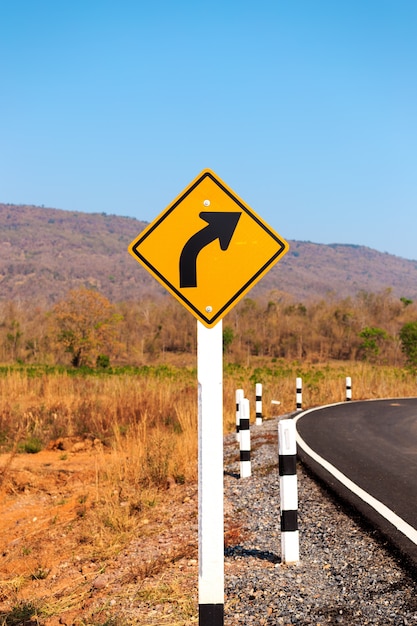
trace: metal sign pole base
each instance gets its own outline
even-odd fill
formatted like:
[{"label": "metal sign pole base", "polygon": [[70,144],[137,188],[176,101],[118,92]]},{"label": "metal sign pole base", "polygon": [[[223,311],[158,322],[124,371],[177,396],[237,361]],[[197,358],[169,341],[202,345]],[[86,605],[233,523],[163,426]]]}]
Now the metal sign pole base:
[{"label": "metal sign pole base", "polygon": [[224,604],[204,604],[199,606],[199,622],[200,626],[224,626]]}]

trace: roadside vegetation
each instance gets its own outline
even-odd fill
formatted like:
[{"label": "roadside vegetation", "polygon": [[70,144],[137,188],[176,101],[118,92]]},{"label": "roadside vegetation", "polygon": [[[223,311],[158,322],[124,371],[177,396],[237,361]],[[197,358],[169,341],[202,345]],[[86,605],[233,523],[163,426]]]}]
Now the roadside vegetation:
[{"label": "roadside vegetation", "polygon": [[[0,364],[25,364],[69,365],[75,368],[89,367],[138,366],[166,363],[189,364],[196,352],[195,320],[174,298],[164,297],[112,304],[98,291],[82,288],[68,292],[67,297],[48,309],[39,308],[30,303],[6,301],[0,304]],[[320,363],[357,361],[402,367],[408,362],[416,367],[415,338],[417,334],[417,305],[408,298],[395,298],[389,288],[380,293],[359,292],[354,298],[337,299],[332,293],[325,299],[299,303],[287,295],[276,290],[259,299],[246,298],[233,309],[224,320],[224,351],[228,362],[249,366],[254,363],[254,357],[264,357],[271,362],[277,359],[307,363]]]},{"label": "roadside vegetation", "polygon": [[[197,419],[197,373],[194,366],[161,365],[136,368],[113,368],[109,370],[72,370],[50,367],[3,366],[0,370],[0,452],[8,452],[17,447],[19,452],[34,453],[63,438],[76,437],[100,442],[104,447],[126,449],[129,439],[137,440],[139,448],[137,480],[159,487],[171,476],[180,481],[195,478],[194,458],[196,453]],[[345,377],[352,377],[353,399],[413,396],[417,391],[416,377],[413,370],[363,362],[335,362],[323,364],[277,361],[272,363],[256,356],[250,366],[226,362],[224,366],[224,430],[229,433],[235,426],[235,390],[242,387],[255,408],[255,383],[263,383],[263,411],[266,419],[276,412],[287,413],[295,410],[295,378],[301,376],[303,383],[303,407],[343,401],[345,397]],[[278,410],[273,400],[280,402]]]},{"label": "roadside vegetation", "polygon": [[[0,305],[0,450],[3,454],[0,469],[0,487],[3,493],[10,493],[9,477],[16,454],[30,455],[51,447],[65,455],[65,439],[90,442],[97,454],[95,482],[99,488],[80,499],[71,525],[78,528],[80,545],[103,560],[121,552],[137,533],[144,519],[157,519],[160,506],[166,506],[172,484],[182,489],[195,484],[197,477],[197,389],[195,320],[173,300],[133,302],[113,305],[97,292],[82,289],[70,292],[65,300],[46,311],[10,302]],[[417,305],[407,299],[394,299],[389,290],[379,294],[359,293],[356,298],[339,301],[332,295],[325,301],[306,304],[293,302],[286,296],[274,291],[267,300],[244,299],[224,320],[224,430],[231,433],[235,427],[235,390],[242,387],[255,410],[255,383],[263,383],[263,417],[292,412],[295,408],[295,378],[303,378],[303,408],[345,400],[345,376],[352,377],[352,399],[416,396]],[[51,597],[47,606],[34,610],[26,590],[22,598],[20,591],[48,576],[48,571],[41,563],[36,570],[18,577],[3,573],[0,582],[1,602],[11,608],[0,615],[5,624],[19,623],[12,618],[20,610],[39,615],[39,621],[58,610]],[[147,578],[145,570],[138,577]]]}]

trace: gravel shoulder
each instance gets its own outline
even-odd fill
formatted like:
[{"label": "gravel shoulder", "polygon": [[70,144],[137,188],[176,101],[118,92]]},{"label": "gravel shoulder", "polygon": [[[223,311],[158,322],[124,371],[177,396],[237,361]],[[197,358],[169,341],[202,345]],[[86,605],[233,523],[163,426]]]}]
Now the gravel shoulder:
[{"label": "gravel shoulder", "polygon": [[226,547],[225,560],[225,622],[227,626],[255,624],[266,625],[310,625],[334,624],[395,626],[417,624],[416,575],[407,569],[380,535],[368,527],[359,516],[339,502],[299,464],[297,468],[299,502],[300,562],[296,565],[282,565],[280,561],[279,498],[279,480],[277,468],[277,418],[251,428],[252,444],[252,477],[241,480],[237,477],[239,468],[234,434],[225,438],[225,497],[227,517],[240,527],[239,541]]}]

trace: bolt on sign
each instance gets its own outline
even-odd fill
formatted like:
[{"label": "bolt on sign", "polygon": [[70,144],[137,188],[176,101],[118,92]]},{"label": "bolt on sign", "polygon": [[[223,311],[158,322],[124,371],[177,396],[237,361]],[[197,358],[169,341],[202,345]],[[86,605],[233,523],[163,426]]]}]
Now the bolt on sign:
[{"label": "bolt on sign", "polygon": [[210,169],[204,169],[186,188],[129,246],[129,252],[200,321],[208,328],[213,327],[271,268],[289,249],[288,243],[268,226],[250,207],[217,176]]}]

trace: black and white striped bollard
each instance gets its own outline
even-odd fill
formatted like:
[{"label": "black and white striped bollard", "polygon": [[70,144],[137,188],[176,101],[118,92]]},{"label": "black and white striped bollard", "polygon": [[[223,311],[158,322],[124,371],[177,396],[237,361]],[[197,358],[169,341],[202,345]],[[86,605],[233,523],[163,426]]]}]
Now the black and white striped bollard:
[{"label": "black and white striped bollard", "polygon": [[236,440],[239,441],[240,439],[239,433],[240,427],[240,412],[244,397],[244,393],[243,389],[237,389],[235,393],[236,397]]},{"label": "black and white striped bollard", "polygon": [[298,410],[302,410],[302,381],[301,377],[297,377],[296,380],[296,409]]},{"label": "black and white striped bollard", "polygon": [[351,377],[346,377],[346,401],[351,401],[352,397],[352,388]]},{"label": "black and white striped bollard", "polygon": [[256,397],[256,404],[255,408],[256,414],[256,422],[255,420],[256,425],[262,425],[263,418],[262,413],[262,384],[260,383],[256,383],[255,391]]},{"label": "black and white striped bollard", "polygon": [[297,563],[299,559],[298,503],[298,496],[296,466],[296,432],[294,420],[289,419],[282,419],[278,425],[279,449],[279,467],[280,489],[281,515],[280,519],[281,531],[281,559],[282,563]]},{"label": "black and white striped bollard", "polygon": [[251,448],[250,431],[250,420],[249,418],[250,414],[249,399],[244,398],[241,405],[240,416],[240,478],[246,478],[251,476],[251,467],[250,452]]}]

